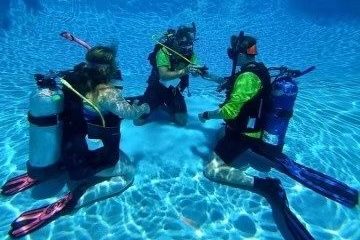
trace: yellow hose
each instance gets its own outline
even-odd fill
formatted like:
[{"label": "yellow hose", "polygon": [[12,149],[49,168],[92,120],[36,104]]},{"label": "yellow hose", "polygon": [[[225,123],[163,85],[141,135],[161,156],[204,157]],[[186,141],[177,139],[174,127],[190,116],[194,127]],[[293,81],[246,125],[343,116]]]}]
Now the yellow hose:
[{"label": "yellow hose", "polygon": [[61,78],[60,79],[61,83],[77,95],[81,98],[93,108],[98,113],[100,117],[102,122],[102,126],[105,127],[105,121],[103,116],[98,108],[89,100],[85,97],[72,87],[70,83],[68,83],[65,79]]}]

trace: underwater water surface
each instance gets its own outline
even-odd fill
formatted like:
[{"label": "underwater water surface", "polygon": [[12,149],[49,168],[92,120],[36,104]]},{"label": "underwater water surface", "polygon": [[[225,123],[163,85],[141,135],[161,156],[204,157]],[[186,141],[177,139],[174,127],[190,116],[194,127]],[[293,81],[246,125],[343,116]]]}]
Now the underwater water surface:
[{"label": "underwater water surface", "polygon": [[[59,32],[67,30],[93,44],[118,43],[118,61],[124,77],[124,96],[140,95],[144,92],[150,68],[147,57],[153,48],[152,34],[160,34],[170,27],[193,22],[197,23],[198,37],[195,48],[200,62],[206,64],[213,73],[227,76],[231,70],[231,63],[226,54],[230,36],[242,30],[257,37],[259,42],[259,59],[269,66],[283,65],[300,69],[315,65],[315,71],[299,79],[299,92],[294,113],[286,138],[285,153],[297,161],[334,177],[355,188],[360,189],[360,21],[360,3],[348,0],[345,5],[340,1],[289,1],[201,0],[182,1],[178,0],[150,1],[140,0],[109,1],[91,0],[56,0],[52,1],[0,0],[0,134],[0,183],[25,171],[29,148],[27,113],[29,96],[34,87],[33,73],[67,69],[84,59],[84,50],[60,37]],[[135,127],[130,120],[123,124],[121,148],[132,160],[136,168],[134,185],[119,195],[80,210],[76,214],[64,216],[30,235],[27,239],[259,239],[283,239],[274,221],[271,208],[265,198],[245,190],[226,186],[211,182],[203,176],[202,169],[209,159],[222,123],[216,119],[201,125],[197,118],[198,113],[216,108],[223,100],[224,96],[216,92],[216,84],[193,78],[190,83],[191,97],[186,97],[189,113],[188,125],[184,128],[178,127],[171,123],[166,114],[161,114],[152,122],[141,127]],[[316,239],[360,239],[360,210],[346,208],[323,197],[297,183],[285,175],[273,170],[268,175],[281,179],[287,194],[291,208]],[[0,239],[6,239],[10,224],[20,213],[40,204],[32,196],[30,190],[12,197],[0,197]]]}]

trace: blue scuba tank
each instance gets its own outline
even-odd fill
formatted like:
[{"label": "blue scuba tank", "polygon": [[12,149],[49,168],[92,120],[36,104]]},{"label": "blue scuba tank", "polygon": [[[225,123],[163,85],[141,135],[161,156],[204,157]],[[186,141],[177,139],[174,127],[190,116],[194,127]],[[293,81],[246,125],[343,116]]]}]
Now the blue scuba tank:
[{"label": "blue scuba tank", "polygon": [[54,79],[45,79],[45,76],[41,75],[43,83],[37,79],[37,83],[38,87],[31,93],[28,116],[29,125],[29,159],[27,163],[27,168],[29,176],[36,179],[41,180],[45,179],[54,174],[58,169],[58,165],[60,161],[61,154],[62,138],[63,125],[62,116],[64,105],[64,98],[62,90],[57,86]]},{"label": "blue scuba tank", "polygon": [[284,144],[285,137],[289,122],[292,116],[295,101],[297,96],[298,90],[297,84],[294,79],[288,76],[280,77],[274,80],[271,85],[270,104],[268,109],[265,114],[262,141],[268,144],[282,148]]}]

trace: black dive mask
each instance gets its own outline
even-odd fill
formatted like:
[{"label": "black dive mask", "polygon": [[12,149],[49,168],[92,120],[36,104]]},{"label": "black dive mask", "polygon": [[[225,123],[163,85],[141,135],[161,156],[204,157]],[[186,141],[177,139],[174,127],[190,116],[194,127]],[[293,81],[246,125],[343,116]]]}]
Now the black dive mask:
[{"label": "black dive mask", "polygon": [[193,54],[193,42],[190,40],[185,40],[187,41],[182,41],[178,42],[178,49],[180,52],[182,54],[186,56],[192,56]]},{"label": "black dive mask", "polygon": [[178,29],[176,33],[176,42],[177,50],[182,54],[189,57],[193,55],[193,47],[194,43],[197,39],[196,38],[196,27],[194,22],[193,22],[191,27],[187,27],[183,26]]}]

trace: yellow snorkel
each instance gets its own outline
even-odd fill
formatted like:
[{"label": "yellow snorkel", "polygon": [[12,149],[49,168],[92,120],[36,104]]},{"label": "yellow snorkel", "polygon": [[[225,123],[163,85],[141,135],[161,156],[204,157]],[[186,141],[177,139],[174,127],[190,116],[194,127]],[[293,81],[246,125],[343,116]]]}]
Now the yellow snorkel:
[{"label": "yellow snorkel", "polygon": [[99,115],[101,119],[102,123],[102,127],[106,127],[104,118],[99,109],[89,100],[72,87],[70,83],[68,83],[65,79],[61,78],[60,77],[60,82],[66,87],[77,95],[92,107]]}]

